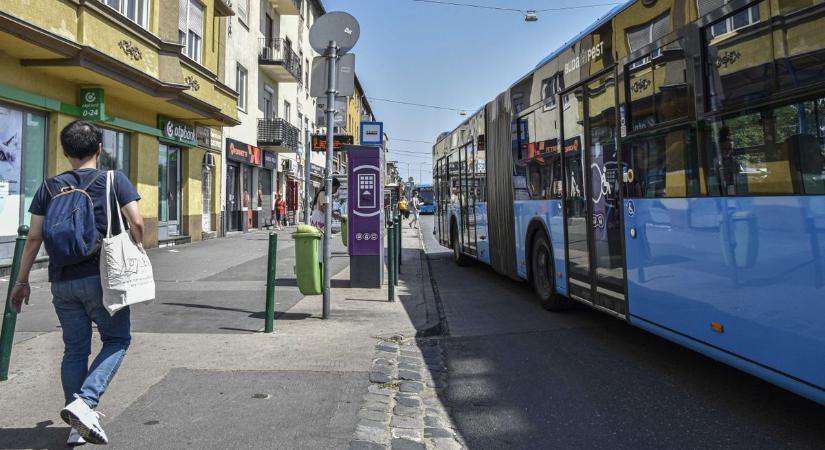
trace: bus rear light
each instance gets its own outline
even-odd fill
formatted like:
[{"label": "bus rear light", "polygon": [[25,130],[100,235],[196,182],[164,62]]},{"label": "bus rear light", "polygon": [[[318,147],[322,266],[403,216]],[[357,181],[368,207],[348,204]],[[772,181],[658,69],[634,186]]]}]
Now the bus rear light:
[{"label": "bus rear light", "polygon": [[720,323],[715,322],[711,322],[711,329],[716,332],[720,333],[724,333],[724,325],[723,325]]}]

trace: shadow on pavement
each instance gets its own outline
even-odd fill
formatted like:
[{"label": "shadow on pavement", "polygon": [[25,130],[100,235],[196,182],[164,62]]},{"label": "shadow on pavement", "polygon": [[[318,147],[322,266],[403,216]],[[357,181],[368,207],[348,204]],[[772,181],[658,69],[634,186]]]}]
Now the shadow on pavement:
[{"label": "shadow on pavement", "polygon": [[67,448],[65,444],[70,428],[62,424],[58,427],[51,427],[56,424],[51,420],[38,423],[36,427],[32,428],[0,428],[0,448],[12,450],[21,449],[63,449]]}]

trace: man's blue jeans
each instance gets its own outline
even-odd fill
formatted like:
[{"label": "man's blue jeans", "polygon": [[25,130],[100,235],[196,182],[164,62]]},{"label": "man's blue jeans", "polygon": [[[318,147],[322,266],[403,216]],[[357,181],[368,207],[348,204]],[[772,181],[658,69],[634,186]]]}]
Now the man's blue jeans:
[{"label": "man's blue jeans", "polygon": [[[130,309],[126,307],[111,316],[102,303],[102,287],[99,275],[80,279],[56,282],[51,284],[53,304],[63,330],[64,352],[61,368],[61,376],[66,405],[75,400],[75,396],[82,399],[92,408],[96,408],[101,397],[117,371],[130,344]],[[102,349],[89,367],[87,362],[91,352],[92,323],[96,324],[103,344]]]}]

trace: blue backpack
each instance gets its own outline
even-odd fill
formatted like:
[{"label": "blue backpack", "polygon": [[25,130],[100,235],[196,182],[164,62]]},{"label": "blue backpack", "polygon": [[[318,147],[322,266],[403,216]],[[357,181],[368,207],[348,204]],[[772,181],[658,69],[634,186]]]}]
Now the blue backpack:
[{"label": "blue backpack", "polygon": [[87,190],[105,171],[92,176],[92,180],[85,186],[81,188],[70,185],[62,186],[55,192],[49,186],[49,181],[60,182],[54,179],[47,180],[44,184],[51,197],[46,213],[43,226],[43,240],[51,262],[58,267],[63,267],[77,264],[94,256],[99,251],[101,236],[96,227],[93,201]]}]

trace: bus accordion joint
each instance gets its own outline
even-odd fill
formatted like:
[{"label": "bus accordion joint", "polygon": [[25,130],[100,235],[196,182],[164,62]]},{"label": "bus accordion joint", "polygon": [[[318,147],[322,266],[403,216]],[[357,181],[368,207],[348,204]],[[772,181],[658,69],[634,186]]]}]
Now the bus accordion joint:
[{"label": "bus accordion joint", "polygon": [[716,322],[711,322],[710,326],[712,330],[718,333],[724,333],[724,325],[720,323]]}]

